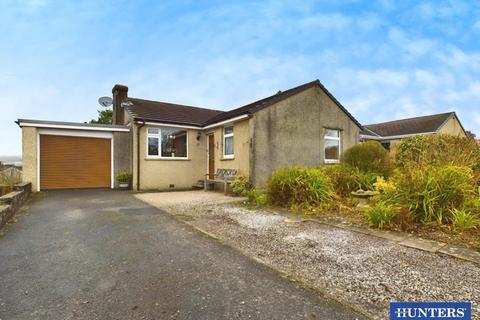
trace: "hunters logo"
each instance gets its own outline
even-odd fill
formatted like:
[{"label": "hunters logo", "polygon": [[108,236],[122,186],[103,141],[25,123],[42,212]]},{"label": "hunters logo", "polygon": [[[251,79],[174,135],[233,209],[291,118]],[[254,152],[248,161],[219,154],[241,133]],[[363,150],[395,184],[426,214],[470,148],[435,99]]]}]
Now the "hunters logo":
[{"label": "hunters logo", "polygon": [[471,302],[392,302],[390,305],[390,320],[411,319],[446,319],[467,320],[471,320]]}]

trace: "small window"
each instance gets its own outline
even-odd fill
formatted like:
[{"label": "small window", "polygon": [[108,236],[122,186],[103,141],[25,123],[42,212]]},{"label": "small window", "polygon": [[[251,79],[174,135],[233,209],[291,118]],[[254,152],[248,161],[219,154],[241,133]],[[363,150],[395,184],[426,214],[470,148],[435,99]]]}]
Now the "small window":
[{"label": "small window", "polygon": [[156,157],[161,158],[187,158],[187,152],[188,148],[187,143],[187,131],[171,128],[147,128],[147,143],[148,145],[147,156],[154,158]]},{"label": "small window", "polygon": [[234,137],[233,126],[231,127],[225,127],[224,130],[224,157],[227,158],[233,158],[234,156]]},{"label": "small window", "polygon": [[325,150],[324,148],[325,156],[325,162],[328,163],[334,163],[339,162],[340,154],[340,132],[339,130],[331,129],[325,129],[324,142]]}]

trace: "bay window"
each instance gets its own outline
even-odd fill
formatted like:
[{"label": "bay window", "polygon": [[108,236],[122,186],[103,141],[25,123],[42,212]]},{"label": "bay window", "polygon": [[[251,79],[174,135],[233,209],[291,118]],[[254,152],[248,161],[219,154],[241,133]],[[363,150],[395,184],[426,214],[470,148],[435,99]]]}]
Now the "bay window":
[{"label": "bay window", "polygon": [[233,126],[229,127],[225,127],[224,130],[224,144],[223,142],[224,148],[224,158],[233,158],[234,156],[234,137]]},{"label": "bay window", "polygon": [[167,158],[176,159],[174,158],[186,159],[188,150],[187,134],[187,130],[183,130],[174,128],[147,128],[147,158]]},{"label": "bay window", "polygon": [[325,129],[324,140],[324,145],[325,163],[335,163],[339,162],[340,154],[340,130],[332,129]]}]

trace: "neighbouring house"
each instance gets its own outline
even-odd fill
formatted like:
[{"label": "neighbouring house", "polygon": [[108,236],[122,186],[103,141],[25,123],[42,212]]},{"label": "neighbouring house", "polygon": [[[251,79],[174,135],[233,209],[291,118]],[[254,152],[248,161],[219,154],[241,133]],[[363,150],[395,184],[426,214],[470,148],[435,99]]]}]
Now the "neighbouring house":
[{"label": "neighbouring house", "polygon": [[254,185],[263,186],[274,171],[280,168],[293,165],[316,166],[326,163],[338,163],[342,151],[359,142],[359,136],[362,126],[320,82],[316,80],[251,103],[229,111],[223,111],[128,97],[128,87],[121,85],[113,86],[113,125],[104,125],[19,119],[17,123],[22,128],[24,179],[32,182],[34,190],[73,188],[115,188],[114,176],[119,172],[126,171],[133,173],[132,185],[135,190],[157,190],[186,189],[208,176],[212,178],[217,169],[235,169],[249,177]]},{"label": "neighbouring house", "polygon": [[417,135],[435,134],[439,133],[466,137],[467,135],[455,112],[446,112],[448,113],[437,114],[398,120],[374,124],[364,125],[360,135],[360,141],[374,140],[378,141],[387,149],[389,149],[400,142],[404,138]]}]

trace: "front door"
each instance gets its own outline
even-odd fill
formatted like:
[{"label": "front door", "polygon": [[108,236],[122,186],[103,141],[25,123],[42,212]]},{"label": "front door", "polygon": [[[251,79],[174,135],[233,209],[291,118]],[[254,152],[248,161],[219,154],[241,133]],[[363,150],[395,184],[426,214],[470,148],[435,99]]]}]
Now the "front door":
[{"label": "front door", "polygon": [[214,134],[210,134],[209,136],[208,134],[208,169],[209,179],[213,180],[215,177],[214,178],[215,170],[215,152]]}]

